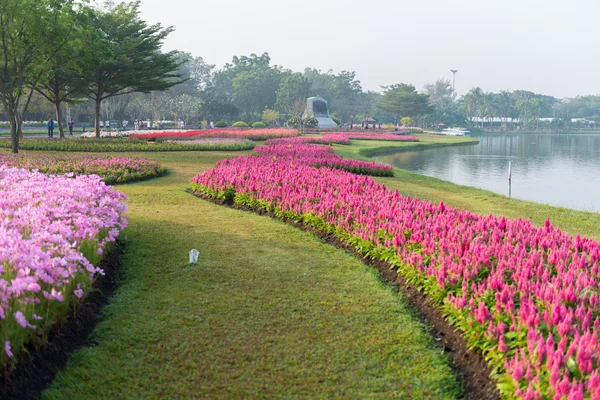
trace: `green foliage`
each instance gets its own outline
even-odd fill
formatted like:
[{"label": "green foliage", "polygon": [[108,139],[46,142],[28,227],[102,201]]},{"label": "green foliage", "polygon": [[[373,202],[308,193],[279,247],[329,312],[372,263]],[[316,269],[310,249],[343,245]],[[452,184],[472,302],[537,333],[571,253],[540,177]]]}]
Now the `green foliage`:
[{"label": "green foliage", "polygon": [[215,123],[215,127],[219,128],[223,128],[227,127],[227,123],[225,121],[221,120]]},{"label": "green foliage", "polygon": [[302,124],[302,119],[296,116],[292,116],[287,122],[287,126],[293,128],[299,128]]},{"label": "green foliage", "polygon": [[429,96],[426,94],[418,93],[413,85],[401,84],[398,84],[386,87],[383,96],[377,106],[380,108],[390,112],[399,117],[404,116],[418,117],[429,113],[433,111],[433,107],[429,103]]},{"label": "green foliage", "polygon": [[[205,143],[186,144],[183,140],[179,143],[174,143],[163,141],[150,142],[140,139],[81,139],[77,138],[60,140],[44,139],[32,139],[26,138],[21,143],[21,148],[25,150],[46,151],[89,152],[154,152],[177,151],[230,151],[249,150],[254,148],[255,144],[249,141],[234,145],[228,144],[216,144],[209,141]],[[10,148],[10,140],[0,140],[0,148]]]},{"label": "green foliage", "polygon": [[313,116],[309,116],[304,119],[304,126],[310,128],[314,128],[318,126],[318,122],[317,118]]},{"label": "green foliage", "polygon": [[1,0],[0,5],[0,102],[8,116],[11,126],[12,150],[16,153],[19,148],[19,135],[23,114],[27,109],[33,88],[37,87],[38,83],[51,67],[53,56],[69,41],[74,30],[74,19],[70,17],[72,13],[73,3],[68,0]]},{"label": "green foliage", "polygon": [[148,93],[152,91],[159,91],[168,89],[182,82],[181,77],[178,72],[181,61],[176,58],[177,52],[161,53],[162,43],[173,30],[172,28],[163,28],[160,24],[150,25],[140,19],[140,4],[138,0],[130,3],[119,3],[112,7],[105,10],[94,9],[93,15],[93,28],[102,35],[110,56],[104,57],[82,75],[80,90],[96,103],[96,134],[99,138],[99,131],[100,105],[102,101],[111,97],[134,92]]},{"label": "green foliage", "polygon": [[293,74],[288,74],[281,79],[281,82],[277,90],[277,99],[276,104],[279,109],[286,113],[296,114],[293,109],[296,102],[303,102],[305,103],[310,94],[312,84],[311,80],[300,73],[291,73]]},{"label": "green foliage", "polygon": [[332,115],[331,118],[338,126],[342,126],[342,123],[340,119],[335,116]]},{"label": "green foliage", "polygon": [[232,123],[232,127],[249,127],[249,126],[246,122],[240,121],[238,121],[233,124]]},{"label": "green foliage", "polygon": [[413,124],[413,119],[410,117],[403,117],[401,120],[401,124],[404,126],[412,126]]},{"label": "green foliage", "polygon": [[255,128],[265,128],[268,126],[263,122],[256,122],[252,124],[252,127]]},{"label": "green foliage", "polygon": [[280,115],[278,111],[271,109],[266,109],[263,111],[262,118],[261,117],[262,121],[267,126],[274,122],[278,120]]}]

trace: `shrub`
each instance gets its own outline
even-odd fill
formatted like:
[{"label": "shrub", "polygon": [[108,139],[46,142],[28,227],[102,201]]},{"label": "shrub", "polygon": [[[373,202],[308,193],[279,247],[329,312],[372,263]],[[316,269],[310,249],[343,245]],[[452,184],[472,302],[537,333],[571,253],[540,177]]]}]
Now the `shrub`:
[{"label": "shrub", "polygon": [[267,125],[265,123],[261,122],[256,122],[252,124],[252,127],[255,128],[266,128]]},{"label": "shrub", "polygon": [[385,129],[394,129],[395,127],[395,125],[391,123],[389,123],[385,125],[382,127]]},{"label": "shrub", "polygon": [[341,120],[338,118],[334,116],[331,116],[332,120],[339,126],[342,126]]},{"label": "shrub", "polygon": [[297,128],[300,126],[300,119],[296,116],[292,116],[287,122],[288,127]]},{"label": "shrub", "polygon": [[304,119],[304,123],[305,127],[310,128],[314,128],[318,126],[318,121],[316,117],[312,116],[311,116]]},{"label": "shrub", "polygon": [[269,125],[274,122],[278,120],[280,115],[278,111],[270,109],[266,109],[263,111],[262,118],[261,117],[262,121],[263,122],[267,125]]},{"label": "shrub", "polygon": [[242,121],[237,121],[239,122],[235,122],[232,126],[233,127],[248,127],[248,124]]},{"label": "shrub", "polygon": [[220,128],[222,128],[227,127],[227,123],[225,121],[221,120],[215,123],[215,127]]}]

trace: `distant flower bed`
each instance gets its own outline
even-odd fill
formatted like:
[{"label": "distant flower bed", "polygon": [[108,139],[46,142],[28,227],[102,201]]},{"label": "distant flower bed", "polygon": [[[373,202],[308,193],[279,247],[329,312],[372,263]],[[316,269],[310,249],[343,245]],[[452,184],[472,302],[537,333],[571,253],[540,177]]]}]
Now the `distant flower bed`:
[{"label": "distant flower bed", "polygon": [[319,137],[308,136],[304,136],[289,138],[284,138],[270,139],[266,141],[266,145],[285,144],[303,144],[301,143],[310,144],[338,144],[349,145],[350,141],[348,137],[342,134],[334,133],[336,134],[329,134]]},{"label": "distant flower bed", "polygon": [[[76,138],[58,139],[26,139],[21,140],[19,146],[21,150],[48,151],[98,152],[153,152],[176,151],[195,151],[218,150],[229,150],[228,148],[220,149],[215,149],[208,147],[204,144],[183,144],[183,142],[149,142],[145,140],[121,138],[87,139]],[[0,139],[0,148],[11,148],[11,141],[8,139]]]},{"label": "distant flower bed", "polygon": [[338,169],[361,175],[382,176],[393,176],[394,172],[391,166],[374,162],[349,159],[344,159],[340,156],[335,154],[331,147],[312,144],[299,144],[279,144],[255,147],[255,152],[262,157],[266,157],[275,161],[287,163],[307,165],[318,168],[323,167],[334,169]]},{"label": "distant flower bed", "polygon": [[93,281],[103,272],[97,266],[104,251],[127,225],[125,195],[108,186],[97,176],[86,176],[70,177],[32,172],[22,169],[0,166],[0,340],[1,344],[0,359],[5,372],[10,371],[28,343],[44,344],[49,330],[59,321],[64,321],[69,315],[71,306],[81,303],[91,288]]},{"label": "distant flower bed", "polygon": [[102,176],[105,183],[110,184],[118,184],[149,179],[166,174],[166,169],[157,162],[152,160],[141,158],[113,157],[102,157],[71,155],[42,155],[0,154],[0,165],[8,167],[17,167],[49,174],[62,174],[89,175],[94,174]]},{"label": "distant flower bed", "polygon": [[394,134],[361,132],[356,133],[348,132],[332,132],[319,137],[311,136],[303,136],[291,138],[269,139],[265,144],[293,144],[302,143],[325,144],[341,144],[346,145],[350,144],[350,139],[363,140],[376,140],[385,141],[408,142],[416,142],[420,140],[413,136],[403,136]]},{"label": "distant flower bed", "polygon": [[246,139],[211,138],[205,138],[201,139],[196,139],[188,140],[182,139],[176,140],[170,139],[161,143],[169,143],[190,146],[202,146],[204,150],[250,150],[254,148],[256,144],[253,141]]},{"label": "distant flower bed", "polygon": [[[359,132],[355,133],[351,132],[338,132],[344,135],[350,139],[363,140],[375,140],[388,141],[411,142],[416,142],[420,140],[417,137],[411,136],[405,136],[396,134],[382,133]],[[339,134],[337,133],[331,133],[334,134]]]},{"label": "distant flower bed", "polygon": [[222,128],[220,129],[192,130],[193,131],[148,131],[148,133],[142,133],[130,135],[129,137],[139,139],[146,139],[146,140],[162,138],[179,138],[202,137],[212,137],[238,139],[261,140],[265,140],[275,138],[291,137],[298,136],[299,132],[293,129],[278,129],[274,128],[258,129],[236,129]]}]

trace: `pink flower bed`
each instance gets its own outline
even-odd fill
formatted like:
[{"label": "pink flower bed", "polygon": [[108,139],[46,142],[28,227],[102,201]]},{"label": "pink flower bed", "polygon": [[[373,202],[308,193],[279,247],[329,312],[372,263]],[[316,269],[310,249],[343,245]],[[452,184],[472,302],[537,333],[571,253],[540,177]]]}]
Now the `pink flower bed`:
[{"label": "pink flower bed", "polygon": [[17,356],[29,342],[43,343],[44,335],[56,321],[63,320],[68,316],[70,305],[80,301],[90,289],[94,279],[103,271],[96,267],[103,251],[127,225],[125,195],[104,184],[99,176],[50,176],[37,172],[0,166],[0,338],[3,349],[0,357],[6,372],[14,363]]},{"label": "pink flower bed", "polygon": [[295,144],[302,143],[325,144],[339,144],[350,145],[350,139],[365,140],[378,140],[385,141],[408,142],[416,142],[420,140],[413,136],[402,136],[393,134],[375,133],[370,133],[334,132],[332,133],[328,133],[320,137],[308,136],[302,136],[290,138],[272,139],[267,140],[266,144]]},{"label": "pink flower bed", "polygon": [[149,179],[165,174],[167,170],[156,161],[143,158],[85,156],[77,155],[54,155],[39,154],[35,155],[9,154],[0,154],[0,165],[11,167],[24,168],[30,170],[37,170],[44,173],[55,174],[63,174],[72,173],[77,175],[90,174],[96,174],[102,176],[105,183],[110,184],[117,184]]},{"label": "pink flower bed", "polygon": [[344,159],[340,156],[335,154],[333,149],[327,146],[308,144],[274,144],[276,145],[262,146],[257,147],[253,150],[262,157],[266,159],[278,160],[285,163],[300,164],[310,165],[317,168],[322,167],[340,169],[358,174],[377,176],[393,176],[393,168],[389,165],[366,161],[348,159]]},{"label": "pink flower bed", "polygon": [[195,191],[205,196],[234,201],[238,204],[274,212],[278,216],[295,219],[336,235],[368,256],[389,262],[412,283],[427,293],[442,309],[452,323],[462,331],[470,346],[482,352],[498,374],[499,388],[505,397],[531,399],[600,399],[600,260],[600,243],[590,239],[569,236],[547,222],[544,227],[535,227],[527,220],[480,215],[446,206],[403,196],[366,176],[358,176],[338,169],[318,168],[301,161],[305,155],[313,153],[299,145],[261,150],[263,157],[243,157],[220,161],[214,168],[195,177],[192,184]]},{"label": "pink flower bed", "polygon": [[[411,142],[416,142],[420,140],[417,137],[411,136],[404,136],[392,134],[378,133],[360,132],[356,133],[348,132],[339,132],[350,139],[365,140],[375,140],[388,141]],[[339,134],[337,133],[331,133],[334,134]]]},{"label": "pink flower bed", "polygon": [[223,128],[221,129],[213,129],[186,131],[182,132],[174,131],[164,131],[158,132],[148,131],[151,133],[136,134],[128,136],[131,138],[142,139],[173,138],[191,138],[202,137],[239,139],[262,140],[273,138],[293,137],[299,134],[298,130],[290,129],[278,129],[274,128],[258,129],[237,129]]}]

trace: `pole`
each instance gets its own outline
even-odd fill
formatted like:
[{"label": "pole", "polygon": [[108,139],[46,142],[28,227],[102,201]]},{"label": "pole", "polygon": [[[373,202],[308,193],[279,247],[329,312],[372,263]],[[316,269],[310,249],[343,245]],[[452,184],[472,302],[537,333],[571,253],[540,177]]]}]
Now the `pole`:
[{"label": "pole", "polygon": [[508,169],[508,180],[511,181],[512,175],[512,162],[513,161],[509,160]]},{"label": "pole", "polygon": [[453,74],[453,92],[455,92],[455,80],[456,72],[458,72],[458,70],[454,69],[451,70],[451,71]]}]

